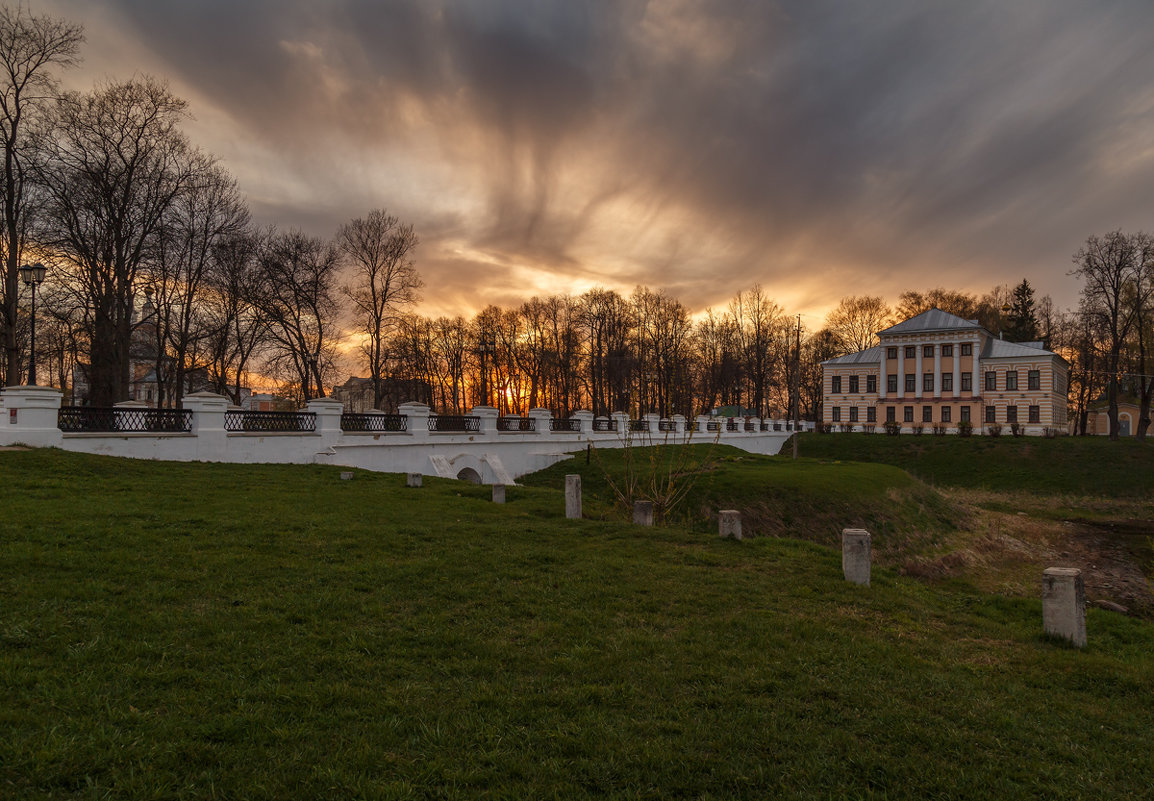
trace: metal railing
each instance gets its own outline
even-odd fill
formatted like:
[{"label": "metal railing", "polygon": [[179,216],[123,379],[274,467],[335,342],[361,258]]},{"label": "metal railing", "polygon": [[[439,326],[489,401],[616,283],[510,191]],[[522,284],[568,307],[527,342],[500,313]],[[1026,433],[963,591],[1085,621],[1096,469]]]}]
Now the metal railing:
[{"label": "metal railing", "polygon": [[502,417],[498,419],[497,427],[498,431],[512,432],[532,432],[536,431],[536,418],[508,417]]},{"label": "metal railing", "polygon": [[731,432],[738,431],[738,425],[737,421],[733,419],[726,420],[726,430]]},{"label": "metal railing", "polygon": [[595,419],[593,422],[593,432],[606,432],[617,431],[618,424],[616,419]]},{"label": "metal railing", "polygon": [[480,428],[480,417],[464,415],[436,415],[428,417],[428,430],[436,432],[478,432]]},{"label": "metal railing", "polygon": [[177,409],[111,408],[64,406],[58,410],[58,427],[61,431],[71,433],[94,432],[113,432],[180,433],[192,431],[192,411]]},{"label": "metal railing", "polygon": [[747,420],[744,425],[744,430],[747,432],[755,432],[757,429],[757,424],[751,421]]},{"label": "metal railing", "polygon": [[664,432],[671,432],[675,431],[675,425],[674,421],[670,420],[663,419],[659,421],[659,431]]},{"label": "metal railing", "polygon": [[403,432],[408,430],[406,415],[361,413],[343,413],[341,417],[341,429],[346,432]]},{"label": "metal railing", "polygon": [[316,432],[316,413],[308,412],[246,411],[233,410],[225,412],[225,429],[230,432],[279,433],[301,433]]},{"label": "metal railing", "polygon": [[685,424],[685,432],[697,432],[699,428],[698,422],[695,420],[691,421],[687,420]]},{"label": "metal railing", "polygon": [[576,432],[580,432],[580,420],[575,418],[551,418],[550,423],[550,431]]},{"label": "metal railing", "polygon": [[718,421],[707,421],[707,431],[712,432],[721,432],[721,423]]},{"label": "metal railing", "polygon": [[648,420],[631,420],[629,423],[629,430],[633,432],[648,432],[650,429]]}]

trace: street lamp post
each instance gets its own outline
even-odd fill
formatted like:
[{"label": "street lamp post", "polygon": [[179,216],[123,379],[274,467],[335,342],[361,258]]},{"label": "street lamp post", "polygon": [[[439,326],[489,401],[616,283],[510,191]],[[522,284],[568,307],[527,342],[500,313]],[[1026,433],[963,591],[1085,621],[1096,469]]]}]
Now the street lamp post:
[{"label": "street lamp post", "polygon": [[33,386],[37,385],[35,352],[36,345],[35,340],[36,304],[36,289],[44,280],[46,272],[46,267],[38,262],[31,265],[24,265],[19,268],[20,275],[25,285],[30,286],[32,290],[32,301],[30,323],[30,350],[28,380],[28,385]]}]

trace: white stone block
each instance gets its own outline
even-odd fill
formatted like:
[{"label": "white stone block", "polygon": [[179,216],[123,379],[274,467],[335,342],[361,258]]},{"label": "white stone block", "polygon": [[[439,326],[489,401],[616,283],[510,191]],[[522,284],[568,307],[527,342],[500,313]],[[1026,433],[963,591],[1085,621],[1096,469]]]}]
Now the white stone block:
[{"label": "white stone block", "polygon": [[869,532],[861,529],[842,529],[842,544],[843,548],[842,561],[845,580],[859,585],[870,586],[871,563],[871,536]]},{"label": "white stone block", "polygon": [[1085,599],[1083,578],[1080,570],[1073,568],[1061,568],[1055,567],[1045,569],[1043,577],[1043,620],[1044,630],[1047,634],[1067,639],[1077,647],[1084,647],[1087,643],[1085,620]]},{"label": "white stone block", "polygon": [[506,484],[492,484],[492,502],[496,504],[504,504],[506,500]]},{"label": "white stone block", "polygon": [[653,501],[647,501],[639,500],[634,502],[633,509],[633,523],[637,525],[646,526],[653,526],[654,518]]},{"label": "white stone block", "polygon": [[355,474],[351,471],[342,471],[340,474],[340,480],[352,480]]},{"label": "white stone block", "polygon": [[570,474],[565,476],[565,507],[566,517],[570,519],[577,519],[582,517],[582,499],[581,476],[577,474]]},{"label": "white stone block", "polygon": [[723,538],[731,538],[737,540],[743,540],[741,514],[739,510],[721,510],[719,513],[719,536]]},{"label": "white stone block", "polygon": [[407,473],[406,486],[412,488],[419,488],[423,486],[423,475],[420,473]]}]

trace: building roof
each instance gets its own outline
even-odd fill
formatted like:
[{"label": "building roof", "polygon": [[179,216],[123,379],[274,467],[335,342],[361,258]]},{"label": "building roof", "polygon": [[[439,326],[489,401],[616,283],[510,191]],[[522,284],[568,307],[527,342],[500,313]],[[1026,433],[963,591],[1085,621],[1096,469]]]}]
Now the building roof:
[{"label": "building roof", "polygon": [[967,320],[936,308],[932,308],[918,315],[879,332],[878,336],[909,334],[936,331],[971,330],[984,330],[976,320]]},{"label": "building roof", "polygon": [[1040,356],[1054,356],[1061,357],[1045,349],[1042,342],[1016,343],[991,337],[987,340],[980,356],[981,359],[1002,358],[1036,358]]},{"label": "building roof", "polygon": [[865,350],[838,357],[821,362],[822,365],[844,365],[861,364],[880,363],[883,355],[883,346],[875,346]]}]

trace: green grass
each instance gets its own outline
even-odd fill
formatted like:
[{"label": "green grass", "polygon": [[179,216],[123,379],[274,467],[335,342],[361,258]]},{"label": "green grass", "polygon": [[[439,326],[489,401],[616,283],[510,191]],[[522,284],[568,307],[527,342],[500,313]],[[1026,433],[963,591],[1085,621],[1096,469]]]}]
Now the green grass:
[{"label": "green grass", "polygon": [[943,486],[1000,490],[1020,490],[1045,494],[1095,495],[1116,498],[1148,498],[1154,490],[1154,441],[1122,440],[1113,443],[1104,437],[1016,438],[1010,436],[938,437],[927,434],[892,437],[881,434],[810,434],[803,434],[799,442],[800,453],[806,457],[879,463],[896,466],[930,483]]},{"label": "green grass", "polygon": [[[839,553],[812,543],[770,538],[734,543],[694,525],[642,530],[613,520],[564,520],[560,485],[511,488],[504,507],[488,503],[488,489],[428,478],[422,490],[405,489],[403,476],[365,473],[342,483],[338,468],[148,463],[46,451],[0,453],[5,515],[0,532],[0,798],[911,798],[1146,798],[1154,779],[1149,733],[1154,725],[1154,628],[1140,621],[1091,609],[1089,648],[1078,652],[1040,636],[1040,604],[932,587],[877,570],[869,590],[841,581]],[[711,491],[723,497],[758,460],[721,463]],[[813,465],[798,481],[811,488],[822,484],[821,466]],[[881,488],[902,492],[900,474],[883,473]],[[607,515],[586,485],[587,509]]]}]

